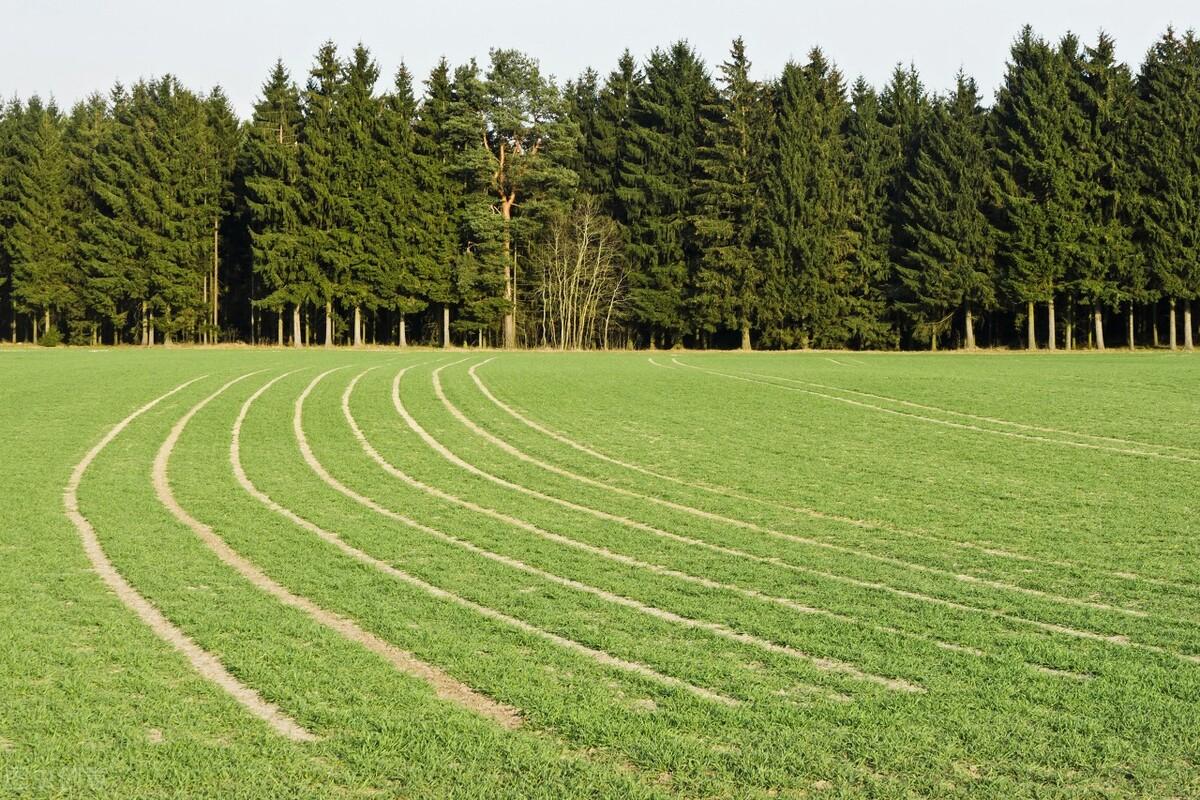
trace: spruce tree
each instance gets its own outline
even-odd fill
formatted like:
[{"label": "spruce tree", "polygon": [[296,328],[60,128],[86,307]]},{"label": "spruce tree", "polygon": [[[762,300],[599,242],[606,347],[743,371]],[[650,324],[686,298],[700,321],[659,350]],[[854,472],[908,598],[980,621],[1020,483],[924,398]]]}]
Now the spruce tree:
[{"label": "spruce tree", "polygon": [[[1072,276],[1074,289],[1092,311],[1094,343],[1104,350],[1103,308],[1116,309],[1123,300],[1130,302],[1129,321],[1133,320],[1132,304],[1143,300],[1146,290],[1140,256],[1134,247],[1132,229],[1135,211],[1133,199],[1137,173],[1130,161],[1131,137],[1135,100],[1132,74],[1125,65],[1116,63],[1114,41],[1102,32],[1096,44],[1079,52],[1071,72],[1073,95],[1081,126],[1075,137],[1074,172],[1083,205],[1080,242]],[[1129,344],[1134,344],[1130,327]]]},{"label": "spruce tree", "polygon": [[599,93],[595,120],[591,132],[591,140],[586,151],[595,162],[591,167],[595,179],[601,210],[620,224],[624,223],[623,208],[618,195],[622,169],[623,144],[630,128],[633,98],[644,82],[643,75],[630,51],[626,49],[618,60],[617,68],[609,73]]},{"label": "spruce tree", "polygon": [[1192,348],[1191,302],[1200,290],[1200,206],[1195,200],[1200,196],[1200,45],[1191,33],[1181,36],[1170,30],[1149,49],[1138,77],[1137,158],[1142,200],[1138,220],[1138,240],[1157,291],[1169,301],[1169,347],[1178,347],[1177,304],[1182,298],[1184,306],[1184,347]]},{"label": "spruce tree", "polygon": [[740,332],[742,350],[751,348],[751,327],[757,324],[763,279],[763,192],[770,113],[763,87],[749,77],[750,66],[741,37],[733,42],[729,60],[720,65],[720,92],[704,114],[704,143],[697,156],[696,205],[693,227],[701,252],[699,265],[693,278],[692,317],[703,330],[710,333],[722,326]]},{"label": "spruce tree", "polygon": [[220,312],[223,283],[221,276],[222,268],[222,241],[227,236],[226,222],[230,219],[234,204],[233,183],[237,160],[241,147],[241,132],[236,115],[225,92],[219,86],[214,88],[204,100],[208,145],[204,155],[206,170],[205,202],[211,225],[210,245],[207,259],[212,269],[205,282],[205,292],[208,305],[206,320],[203,329],[203,338],[210,342],[219,341],[221,328]]},{"label": "spruce tree", "polygon": [[425,95],[417,110],[414,126],[414,151],[417,158],[417,189],[426,223],[421,227],[419,251],[424,255],[423,293],[429,301],[440,306],[440,345],[450,345],[450,307],[458,300],[453,275],[453,266],[460,248],[462,194],[456,168],[455,143],[451,133],[451,120],[456,108],[450,68],[444,57],[435,66],[426,82]]},{"label": "spruce tree", "polygon": [[711,105],[716,90],[702,61],[687,43],[680,41],[667,50],[654,50],[645,67],[645,80],[632,92],[628,127],[619,156],[620,173],[616,191],[627,240],[627,258],[630,281],[629,299],[632,318],[642,326],[645,339],[652,347],[657,339],[668,346],[681,340],[693,327],[683,295],[699,255],[690,227],[695,210],[696,157],[703,132],[702,115]]},{"label": "spruce tree", "polygon": [[392,91],[383,98],[376,134],[376,166],[380,205],[375,218],[370,221],[375,238],[373,243],[380,265],[379,300],[399,315],[400,344],[407,344],[406,315],[420,312],[428,305],[431,289],[440,274],[439,252],[442,258],[449,256],[437,232],[442,222],[438,218],[443,212],[438,198],[430,189],[433,170],[438,166],[434,157],[420,151],[415,125],[418,113],[410,73],[402,63],[396,75]]},{"label": "spruce tree", "polygon": [[995,236],[989,216],[994,202],[990,162],[985,140],[985,119],[975,81],[959,73],[953,95],[937,99],[923,130],[916,159],[900,209],[906,247],[898,266],[902,289],[901,306],[914,324],[916,337],[930,342],[931,349],[937,349],[938,338],[949,328],[953,316],[961,310],[966,348],[975,349],[975,313],[993,308],[996,302]]},{"label": "spruce tree", "polygon": [[339,108],[345,88],[345,72],[332,42],[326,42],[319,49],[302,96],[302,121],[299,152],[301,212],[300,217],[304,257],[313,268],[305,294],[318,297],[324,312],[324,345],[332,347],[334,332],[334,302],[351,280],[351,271],[356,252],[351,221],[354,213],[351,187],[352,173],[343,172],[343,168],[353,160],[348,137]]},{"label": "spruce tree", "polygon": [[1035,349],[1034,303],[1046,303],[1049,349],[1057,347],[1056,301],[1074,254],[1070,251],[1079,242],[1081,205],[1078,192],[1073,191],[1074,154],[1071,142],[1071,117],[1076,113],[1071,103],[1066,62],[1062,50],[1055,49],[1026,26],[1012,46],[1007,72],[992,114],[999,191],[1002,205],[1000,251],[1009,295],[1027,304],[1027,347]]},{"label": "spruce tree", "polygon": [[889,318],[889,294],[893,273],[891,257],[890,198],[893,140],[892,132],[882,121],[878,94],[861,76],[852,87],[851,98],[852,111],[846,122],[846,137],[851,156],[851,173],[857,185],[858,213],[853,228],[858,238],[849,275],[847,325],[852,345],[860,348],[893,347],[899,342]]},{"label": "spruce tree", "polygon": [[68,181],[68,161],[63,139],[63,121],[56,105],[43,103],[36,95],[27,102],[13,131],[9,149],[13,159],[5,246],[11,263],[14,302],[17,310],[41,320],[43,335],[49,335],[61,312],[68,308],[79,280],[72,261],[74,229],[70,225],[67,203]]},{"label": "spruce tree", "polygon": [[[85,232],[98,223],[100,212],[95,203],[95,189],[93,183],[93,161],[97,156],[109,124],[108,105],[103,96],[94,94],[73,107],[67,120],[64,135],[68,166],[67,207],[71,226],[74,231],[71,259],[75,266],[78,283],[75,288],[76,306],[72,314],[72,340],[88,338],[93,345],[102,342],[105,327],[119,316],[118,305],[120,298],[111,296],[93,281],[89,270]],[[119,341],[120,332],[114,329],[112,339],[114,344]]]},{"label": "spruce tree", "polygon": [[17,128],[21,115],[21,104],[15,98],[0,106],[0,315],[0,319],[7,320],[7,331],[12,343],[17,343],[17,313],[12,292],[12,269],[6,241],[12,225],[12,200],[15,190],[17,160],[13,150]]},{"label": "spruce tree", "polygon": [[885,209],[889,235],[888,256],[891,283],[889,290],[893,318],[899,322],[895,301],[901,290],[899,283],[899,269],[907,247],[904,225],[903,206],[916,165],[921,139],[931,111],[931,101],[915,67],[896,65],[889,82],[880,93],[880,108],[879,117],[886,131],[884,155],[887,173],[887,198]]},{"label": "spruce tree", "polygon": [[818,49],[812,50],[807,64],[787,63],[774,89],[775,119],[771,142],[770,171],[766,186],[770,257],[763,302],[771,344],[784,347],[846,347],[855,335],[847,321],[857,236],[854,227],[860,207],[859,189],[850,169],[851,152],[844,133],[850,109],[841,74]]},{"label": "spruce tree", "polygon": [[281,61],[277,61],[263,87],[246,130],[240,165],[251,234],[253,271],[261,287],[254,300],[256,306],[269,309],[276,314],[278,345],[284,345],[284,316],[289,305],[292,312],[292,340],[294,347],[302,344],[301,307],[316,300],[315,289],[317,283],[314,264],[307,258],[302,237],[299,150],[299,138],[302,121],[299,93]]},{"label": "spruce tree", "polygon": [[335,155],[335,172],[337,183],[346,192],[343,202],[344,217],[332,231],[334,245],[344,265],[338,272],[337,294],[352,311],[352,341],[355,346],[363,344],[363,306],[372,310],[380,306],[383,289],[386,251],[378,241],[372,241],[371,231],[377,229],[384,213],[380,182],[383,176],[379,168],[379,121],[382,105],[373,92],[379,71],[368,50],[360,44],[354,50],[344,66],[342,90],[335,104],[335,140],[338,145]]},{"label": "spruce tree", "polygon": [[94,311],[112,327],[114,341],[122,338],[129,322],[137,324],[134,340],[143,345],[149,344],[150,324],[145,271],[141,267],[140,231],[135,219],[135,193],[138,181],[134,118],[131,95],[119,83],[109,92],[107,117],[98,132],[95,148],[88,159],[87,175],[82,179],[88,191],[91,213],[82,218],[80,232],[81,263],[92,295],[100,301]]}]

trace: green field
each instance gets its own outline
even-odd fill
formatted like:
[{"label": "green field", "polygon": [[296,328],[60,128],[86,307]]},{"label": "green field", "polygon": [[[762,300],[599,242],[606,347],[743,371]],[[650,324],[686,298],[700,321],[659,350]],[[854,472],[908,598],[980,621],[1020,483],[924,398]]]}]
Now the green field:
[{"label": "green field", "polygon": [[1200,797],[1200,359],[1181,354],[527,354],[460,351],[56,350],[0,348],[0,797]]}]

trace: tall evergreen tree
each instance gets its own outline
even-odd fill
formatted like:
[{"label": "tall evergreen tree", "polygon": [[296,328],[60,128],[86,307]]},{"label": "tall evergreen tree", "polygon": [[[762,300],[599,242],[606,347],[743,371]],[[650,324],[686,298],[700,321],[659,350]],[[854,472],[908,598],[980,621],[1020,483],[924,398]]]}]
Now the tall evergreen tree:
[{"label": "tall evergreen tree", "polygon": [[339,107],[345,91],[345,71],[332,42],[327,42],[319,48],[302,96],[302,122],[299,151],[302,240],[306,258],[312,266],[311,279],[305,293],[318,297],[324,309],[324,345],[332,346],[334,333],[334,301],[351,280],[351,270],[356,254],[355,234],[351,226],[354,215],[352,192],[353,171],[342,171],[353,159],[351,144]]},{"label": "tall evergreen tree", "polygon": [[804,66],[790,61],[784,68],[775,90],[775,119],[767,187],[771,258],[764,296],[764,310],[771,323],[767,332],[773,344],[786,347],[846,347],[855,335],[848,321],[852,270],[858,235],[854,227],[861,205],[858,186],[851,172],[849,146],[845,136],[849,105],[841,73],[815,48]]},{"label": "tall evergreen tree", "polygon": [[667,50],[654,50],[645,67],[645,80],[631,93],[629,123],[619,158],[620,172],[616,190],[627,240],[630,287],[629,295],[632,318],[642,325],[647,340],[652,346],[657,338],[665,345],[677,342],[692,328],[683,294],[699,254],[689,227],[695,211],[696,154],[703,134],[702,115],[711,105],[716,90],[702,61],[688,43],[680,41]]},{"label": "tall evergreen tree", "polygon": [[377,173],[379,207],[370,224],[374,235],[372,246],[379,263],[378,301],[399,315],[400,344],[407,344],[405,315],[422,311],[427,306],[431,285],[437,280],[439,244],[434,233],[439,225],[440,203],[427,189],[435,163],[433,157],[419,151],[415,128],[417,107],[413,92],[411,74],[402,64],[396,75],[392,91],[383,98],[376,134],[374,167]]},{"label": "tall evergreen tree", "polygon": [[0,319],[6,319],[10,341],[15,344],[17,340],[17,315],[12,289],[12,269],[6,241],[8,232],[12,225],[12,198],[15,192],[14,186],[17,173],[17,160],[13,149],[16,130],[20,117],[21,105],[14,99],[7,103],[0,104]]},{"label": "tall evergreen tree", "polygon": [[1075,192],[1082,204],[1081,234],[1071,276],[1074,291],[1092,310],[1094,343],[1100,349],[1104,349],[1103,308],[1117,308],[1124,299],[1131,303],[1129,321],[1133,320],[1132,303],[1144,298],[1145,283],[1132,236],[1134,209],[1132,201],[1136,172],[1128,162],[1135,98],[1132,76],[1128,68],[1116,62],[1113,39],[1102,33],[1095,45],[1078,51],[1069,63],[1072,93],[1077,112],[1074,139]]},{"label": "tall evergreen tree", "polygon": [[205,292],[208,303],[208,314],[203,332],[205,341],[219,341],[221,328],[220,312],[221,304],[220,297],[223,285],[221,277],[223,230],[233,208],[233,183],[241,141],[241,132],[236,115],[225,92],[218,86],[211,91],[205,100],[205,116],[208,129],[207,148],[203,156],[207,169],[205,199],[211,224],[210,246],[208,256],[211,271],[205,282]]},{"label": "tall evergreen tree", "polygon": [[975,81],[959,73],[953,95],[937,99],[923,133],[913,172],[901,206],[906,248],[899,265],[902,307],[914,324],[917,337],[928,340],[933,350],[956,312],[962,311],[966,348],[975,349],[975,312],[996,306],[995,238],[989,215],[994,202],[989,155],[985,144],[985,118]]},{"label": "tall evergreen tree", "polygon": [[253,272],[261,287],[254,300],[256,305],[273,311],[276,316],[278,345],[284,345],[284,316],[289,305],[292,312],[292,344],[299,347],[302,343],[301,308],[317,300],[315,266],[307,257],[302,239],[299,141],[302,121],[299,93],[281,61],[277,61],[262,89],[246,131],[240,165],[251,230]]},{"label": "tall evergreen tree", "polygon": [[765,206],[762,188],[765,177],[767,138],[771,114],[763,87],[752,79],[742,38],[734,40],[729,60],[720,65],[720,93],[703,117],[705,145],[700,148],[697,160],[696,200],[697,212],[692,224],[701,250],[699,266],[693,278],[692,318],[709,333],[721,326],[740,332],[742,349],[751,349],[751,327],[757,324],[763,280],[763,217]]},{"label": "tall evergreen tree", "polygon": [[846,122],[846,137],[851,156],[851,173],[857,185],[859,208],[854,228],[857,238],[848,294],[849,312],[847,321],[852,345],[860,348],[895,347],[898,340],[888,316],[890,311],[889,296],[893,272],[891,257],[890,194],[894,161],[893,132],[882,121],[879,96],[861,76],[852,87],[851,96],[852,111]]},{"label": "tall evergreen tree", "polygon": [[42,330],[48,335],[59,314],[70,306],[79,278],[74,269],[72,239],[75,232],[70,222],[67,204],[68,161],[63,139],[63,121],[56,105],[43,103],[36,95],[27,102],[11,135],[10,152],[15,161],[5,243],[12,270],[13,296],[17,310],[42,320]]},{"label": "tall evergreen tree", "polygon": [[595,119],[590,133],[591,139],[585,151],[594,162],[591,166],[596,192],[600,201],[600,209],[621,224],[625,222],[622,205],[618,195],[618,188],[621,183],[623,144],[630,129],[633,97],[641,88],[644,78],[631,52],[627,48],[618,60],[617,68],[609,73],[598,95]]},{"label": "tall evergreen tree", "polygon": [[88,193],[91,212],[81,220],[80,237],[81,266],[93,296],[100,301],[93,312],[112,327],[114,341],[122,339],[128,322],[136,320],[138,333],[135,339],[142,344],[150,344],[150,323],[145,272],[141,269],[139,229],[135,219],[134,195],[138,182],[138,171],[136,165],[134,113],[129,92],[118,83],[109,94],[107,119],[99,129],[95,147],[88,160],[87,175],[82,179]]},{"label": "tall evergreen tree", "polygon": [[426,82],[425,95],[417,110],[414,126],[414,150],[417,157],[417,187],[422,203],[426,223],[421,228],[420,250],[425,256],[424,296],[441,307],[441,328],[440,343],[447,347],[450,342],[450,307],[458,300],[453,274],[453,265],[460,250],[459,238],[462,194],[457,189],[460,184],[455,167],[455,142],[452,136],[451,123],[456,106],[450,68],[444,57],[435,66]]},{"label": "tall evergreen tree", "polygon": [[1200,44],[1191,33],[1181,36],[1170,30],[1149,49],[1138,77],[1137,148],[1142,200],[1139,217],[1139,240],[1156,288],[1169,301],[1169,343],[1172,350],[1178,346],[1177,302],[1184,300],[1184,347],[1193,348],[1191,303],[1200,291],[1200,103]]},{"label": "tall evergreen tree", "polygon": [[1027,304],[1027,346],[1035,349],[1034,303],[1046,302],[1049,348],[1057,349],[1056,300],[1081,234],[1079,197],[1074,189],[1071,119],[1075,112],[1070,96],[1064,53],[1037,37],[1027,25],[1013,44],[1005,80],[998,93],[993,115],[998,185],[1003,201],[1001,252],[1009,294]]},{"label": "tall evergreen tree", "polygon": [[366,48],[359,43],[344,66],[343,89],[335,103],[337,148],[335,163],[338,184],[347,192],[343,202],[344,217],[332,232],[344,266],[339,272],[336,292],[352,312],[352,343],[357,346],[363,343],[362,307],[373,309],[379,306],[384,280],[384,250],[369,235],[376,228],[384,212],[379,182],[384,177],[379,168],[378,139],[382,104],[373,92],[380,72]]}]

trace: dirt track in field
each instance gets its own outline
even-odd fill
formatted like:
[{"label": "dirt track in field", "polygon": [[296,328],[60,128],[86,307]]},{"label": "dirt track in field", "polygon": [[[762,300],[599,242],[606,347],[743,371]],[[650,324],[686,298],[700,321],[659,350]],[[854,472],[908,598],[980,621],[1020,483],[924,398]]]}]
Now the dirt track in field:
[{"label": "dirt track in field", "polygon": [[94,570],[124,605],[134,612],[155,634],[185,656],[197,673],[220,687],[252,714],[267,722],[277,733],[296,741],[313,741],[318,738],[300,725],[275,705],[263,699],[257,692],[243,684],[228,671],[215,656],[203,649],[172,623],[155,607],[125,580],[107,557],[91,524],[79,511],[77,491],[86,470],[104,448],[135,419],[161,402],[200,379],[195,377],[138,409],[115,426],[75,467],[63,495],[66,512],[80,534],[85,551]]},{"label": "dirt track in field", "polygon": [[509,729],[518,727],[521,723],[519,713],[514,709],[480,694],[438,669],[365,630],[351,620],[322,608],[307,598],[294,594],[276,582],[236,552],[208,526],[192,517],[179,505],[170,487],[168,476],[169,459],[186,425],[197,412],[231,386],[255,373],[249,373],[231,381],[190,409],[175,425],[159,450],[153,466],[153,484],[160,502],[181,522],[189,527],[218,558],[260,589],[286,605],[306,613],[312,619],[383,658],[400,671],[419,678],[431,686],[438,697],[458,704],[492,720]]}]

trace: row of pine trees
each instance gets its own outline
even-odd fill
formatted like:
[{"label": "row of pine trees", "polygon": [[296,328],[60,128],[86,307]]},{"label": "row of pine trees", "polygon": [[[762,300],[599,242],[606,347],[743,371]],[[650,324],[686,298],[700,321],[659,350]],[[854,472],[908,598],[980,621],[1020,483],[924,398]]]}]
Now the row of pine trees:
[{"label": "row of pine trees", "polygon": [[947,93],[929,92],[914,68],[898,67],[883,90],[846,78],[818,49],[768,81],[755,80],[741,39],[713,74],[685,41],[655,51],[640,65],[627,51],[606,78],[591,70],[560,86],[523,52],[493,49],[487,65],[438,63],[419,91],[405,66],[388,83],[363,45],[343,58],[330,42],[320,48],[302,86],[277,62],[248,120],[239,121],[221,89],[198,95],[169,75],[89,97],[66,111],[37,97],[9,101],[0,114],[0,320],[13,340],[93,344],[239,341],[286,344],[388,343],[781,348],[1096,347],[1145,344],[1191,347],[1200,281],[1200,41],[1169,30],[1149,49],[1137,73],[1115,59],[1113,39],[1046,41],[1027,27],[1014,40],[1003,84],[987,107],[973,79],[960,73]]}]

